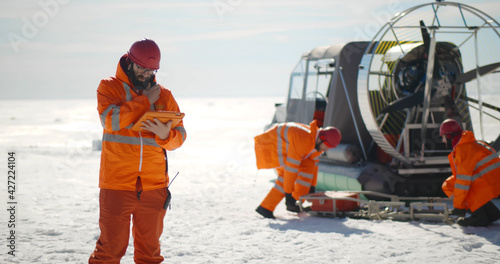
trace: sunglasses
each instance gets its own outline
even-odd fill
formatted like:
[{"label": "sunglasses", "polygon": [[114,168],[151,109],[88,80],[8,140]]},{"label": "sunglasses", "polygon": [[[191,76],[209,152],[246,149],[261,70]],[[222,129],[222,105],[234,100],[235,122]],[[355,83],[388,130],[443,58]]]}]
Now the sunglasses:
[{"label": "sunglasses", "polygon": [[149,69],[142,67],[135,63],[134,63],[137,67],[139,72],[143,73],[156,74],[157,70]]}]

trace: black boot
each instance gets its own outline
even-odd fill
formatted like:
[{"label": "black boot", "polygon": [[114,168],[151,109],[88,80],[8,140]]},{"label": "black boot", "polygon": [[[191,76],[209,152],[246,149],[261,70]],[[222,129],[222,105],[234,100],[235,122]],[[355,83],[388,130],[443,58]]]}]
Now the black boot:
[{"label": "black boot", "polygon": [[484,227],[489,226],[490,222],[486,213],[483,207],[480,207],[480,208],[473,212],[472,212],[470,217],[463,219],[458,220],[457,223],[461,226],[469,226],[480,227]]},{"label": "black boot", "polygon": [[258,206],[255,211],[261,215],[266,218],[274,219],[275,218],[272,211],[269,210],[261,206]]},{"label": "black boot", "polygon": [[490,200],[489,202],[482,206],[483,209],[484,207],[485,212],[490,223],[494,222],[500,219],[500,211]]},{"label": "black boot", "polygon": [[299,213],[300,211],[300,209],[298,205],[297,206],[297,201],[290,193],[286,193],[285,195],[285,199],[286,209],[289,211]]}]

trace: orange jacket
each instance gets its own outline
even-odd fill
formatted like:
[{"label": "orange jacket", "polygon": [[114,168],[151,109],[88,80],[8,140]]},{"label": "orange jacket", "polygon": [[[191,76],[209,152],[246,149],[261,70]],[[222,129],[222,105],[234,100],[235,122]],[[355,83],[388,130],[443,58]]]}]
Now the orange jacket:
[{"label": "orange jacket", "polygon": [[134,123],[146,112],[152,110],[180,111],[177,103],[169,90],[160,85],[161,91],[159,99],[151,106],[147,96],[136,93],[124,70],[127,55],[123,55],[118,64],[116,76],[104,79],[100,83],[97,92],[98,110],[103,128],[103,136],[100,171],[99,187],[105,189],[136,191],[136,184],[139,176],[144,191],[163,188],[168,184],[168,175],[166,171],[166,159],[164,150],[173,150],[181,146],[187,137],[182,121],[171,129],[169,137],[165,140],[160,139],[152,132],[137,132],[130,129]]},{"label": "orange jacket", "polygon": [[[275,125],[262,134],[255,137],[255,148],[257,167],[259,169],[284,168],[284,193],[292,193],[294,190],[294,184],[296,179],[307,178],[310,183],[304,183],[308,191],[309,185],[316,185],[318,169],[318,156],[322,153],[315,150],[315,145],[318,132],[318,128],[314,120],[309,126],[297,123],[284,123]],[[300,194],[294,195],[297,200]],[[303,194],[303,190],[299,193]]]},{"label": "orange jacket", "polygon": [[453,174],[443,184],[443,191],[449,196],[454,195],[453,206],[460,209],[469,209],[473,212],[492,199],[500,196],[500,159],[496,151],[486,144],[475,139],[473,132],[469,131],[463,131],[462,136],[460,140],[448,157]]}]

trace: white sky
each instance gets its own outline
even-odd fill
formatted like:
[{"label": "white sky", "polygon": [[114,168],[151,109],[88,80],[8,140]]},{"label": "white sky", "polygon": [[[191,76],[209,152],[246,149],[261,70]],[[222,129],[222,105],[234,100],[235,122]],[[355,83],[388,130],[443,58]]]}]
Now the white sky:
[{"label": "white sky", "polygon": [[[158,43],[162,52],[161,67],[156,78],[177,96],[285,96],[288,88],[289,75],[302,53],[315,47],[359,40],[370,40],[383,24],[395,14],[418,4],[424,4],[432,1],[364,0],[351,1],[339,0],[204,0],[182,1],[94,1],[62,0],[13,1],[0,0],[0,99],[75,98],[94,98],[96,89],[101,79],[114,75],[119,58],[125,53],[133,42],[143,37],[151,38]],[[500,3],[496,0],[474,0],[465,3],[483,11],[500,21]]]}]

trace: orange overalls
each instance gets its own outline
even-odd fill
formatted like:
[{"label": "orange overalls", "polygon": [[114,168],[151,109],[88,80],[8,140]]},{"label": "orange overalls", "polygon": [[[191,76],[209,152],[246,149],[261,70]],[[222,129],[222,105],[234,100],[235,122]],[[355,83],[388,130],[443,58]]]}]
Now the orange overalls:
[{"label": "orange overalls", "polygon": [[462,136],[460,140],[448,157],[453,174],[443,184],[442,188],[448,197],[454,195],[453,204],[454,208],[463,209],[469,209],[473,212],[491,200],[500,195],[500,159],[496,151],[486,144],[475,139],[473,132],[469,131],[463,131]]},{"label": "orange overalls", "polygon": [[160,244],[159,239],[163,229],[163,220],[166,212],[164,206],[167,195],[168,175],[167,171],[166,150],[173,150],[181,146],[187,137],[182,121],[171,129],[168,139],[162,140],[151,132],[137,132],[130,129],[134,123],[147,111],[162,110],[179,112],[179,108],[177,103],[169,90],[162,86],[160,96],[154,104],[150,104],[148,98],[134,89],[125,72],[127,54],[120,59],[117,69],[116,76],[102,80],[97,90],[98,110],[103,128],[103,136],[99,182],[100,192],[100,212],[99,223],[101,234],[96,244],[96,248],[89,259],[89,263],[119,263],[128,246],[131,215],[133,216],[134,260],[138,263],[161,263],[164,259],[160,254]]},{"label": "orange overalls", "polygon": [[274,211],[279,202],[285,197],[285,193],[291,193],[294,198],[298,200],[300,196],[307,194],[311,186],[315,186],[317,182],[318,165],[320,152],[316,151],[315,146],[318,130],[315,120],[309,126],[297,123],[284,123],[276,125],[254,138],[257,167],[259,169],[270,169],[275,168],[278,174],[278,178],[275,182],[275,184],[261,204],[261,206],[270,211]]}]

